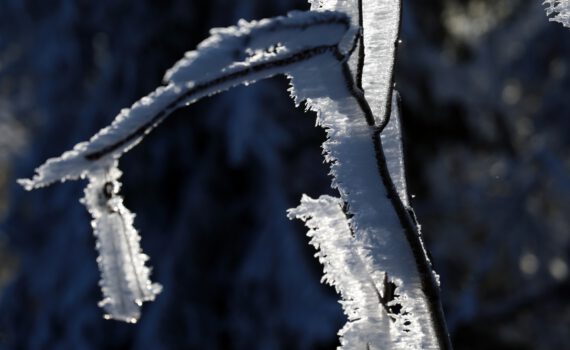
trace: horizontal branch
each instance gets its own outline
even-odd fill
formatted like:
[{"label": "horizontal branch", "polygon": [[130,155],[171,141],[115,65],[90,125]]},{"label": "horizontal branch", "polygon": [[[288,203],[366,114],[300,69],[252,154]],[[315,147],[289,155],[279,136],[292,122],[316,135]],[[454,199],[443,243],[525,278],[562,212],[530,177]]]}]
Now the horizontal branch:
[{"label": "horizontal branch", "polygon": [[97,160],[117,150],[132,141],[147,134],[170,114],[178,109],[196,101],[205,95],[213,95],[232,87],[249,81],[258,75],[262,75],[266,78],[286,71],[289,66],[328,52],[343,58],[336,45],[314,47],[304,50],[280,59],[253,65],[196,85],[190,88],[170,102],[147,122],[136,129],[132,132],[121,139],[98,150],[84,154],[85,159],[92,161]]},{"label": "horizontal branch", "polygon": [[250,22],[240,21],[238,26],[211,30],[212,36],[201,43],[196,51],[190,51],[168,71],[165,77],[169,85],[162,86],[138,101],[129,109],[122,110],[112,123],[92,137],[90,141],[77,144],[71,151],[66,152],[59,157],[50,159],[36,170],[36,174],[32,179],[18,180],[27,190],[45,186],[57,181],[82,178],[104,167],[109,167],[123,154],[139,143],[143,138],[169,115],[177,109],[240,84],[247,84],[279,74],[288,74],[295,66],[321,55],[331,54],[342,62],[351,52],[357,28],[351,27],[349,18],[341,13],[329,11],[317,12],[292,12],[288,16]]}]

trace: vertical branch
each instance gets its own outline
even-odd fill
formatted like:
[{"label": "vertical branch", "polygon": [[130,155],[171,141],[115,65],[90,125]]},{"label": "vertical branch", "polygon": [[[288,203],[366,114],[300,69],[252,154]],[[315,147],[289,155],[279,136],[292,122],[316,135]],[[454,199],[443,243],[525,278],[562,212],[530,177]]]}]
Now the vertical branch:
[{"label": "vertical branch", "polygon": [[[368,123],[372,130],[372,140],[374,147],[376,158],[376,164],[378,169],[382,184],[387,190],[387,196],[391,203],[393,208],[397,215],[414,258],[416,267],[420,278],[422,291],[425,296],[431,319],[434,331],[441,349],[453,349],[449,336],[441,302],[439,286],[437,282],[430,262],[425,249],[418,229],[403,203],[393,182],[389,172],[380,137],[382,129],[385,125],[379,126],[375,125],[371,110],[365,98],[357,87],[350,74],[345,73],[344,76],[346,80],[353,97],[358,103]],[[349,72],[349,68],[347,64],[343,63],[344,72]]]},{"label": "vertical branch", "polygon": [[[401,225],[413,254],[418,272],[421,281],[422,291],[426,297],[432,323],[439,345],[441,349],[452,349],[451,343],[442,306],[439,286],[425,247],[421,239],[421,234],[418,228],[399,195],[395,185],[390,175],[380,136],[389,121],[392,114],[392,100],[394,81],[394,71],[392,68],[390,79],[390,87],[385,104],[384,114],[379,125],[370,124],[374,129],[372,139],[376,155],[376,161],[383,185],[387,190],[389,199],[400,221]],[[355,83],[356,87],[362,90],[362,70],[364,63],[364,42],[365,28],[362,28],[362,35],[360,40],[358,72]],[[393,68],[395,62],[401,29],[402,7],[402,1],[399,0],[398,32],[394,41],[394,53],[391,64]],[[363,26],[362,0],[358,0],[359,10],[359,25]],[[361,95],[352,94],[357,100]],[[367,117],[368,121],[377,119]]]},{"label": "vertical branch", "polygon": [[442,306],[440,294],[440,288],[435,276],[432,266],[421,238],[420,233],[412,218],[403,203],[390,176],[382,146],[379,128],[373,133],[373,141],[376,153],[376,158],[378,167],[382,181],[388,192],[388,197],[399,219],[408,242],[413,254],[420,279],[423,294],[425,295],[431,318],[433,327],[441,349],[452,349],[452,345],[450,339]]}]

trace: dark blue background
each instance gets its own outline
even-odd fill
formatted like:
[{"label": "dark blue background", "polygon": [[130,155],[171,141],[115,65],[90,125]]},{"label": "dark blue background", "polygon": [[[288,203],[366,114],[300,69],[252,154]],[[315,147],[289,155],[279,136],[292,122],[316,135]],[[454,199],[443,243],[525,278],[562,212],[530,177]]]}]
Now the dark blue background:
[{"label": "dark blue background", "polygon": [[[139,325],[129,325],[102,319],[94,243],[86,210],[78,203],[84,182],[65,183],[28,193],[14,183],[16,178],[30,176],[37,165],[88,138],[123,109],[158,86],[165,70],[208,35],[208,28],[232,25],[240,18],[257,19],[309,7],[302,1],[275,0],[207,1],[177,0],[162,1],[0,0],[0,172],[1,211],[0,284],[4,286],[0,303],[0,347],[7,349],[334,349],[337,344],[336,333],[345,320],[333,289],[319,284],[321,271],[300,223],[287,221],[284,210],[297,205],[301,195],[333,194],[319,147],[325,132],[314,127],[314,116],[294,107],[286,91],[287,81],[282,77],[232,90],[177,112],[121,160],[126,206],[138,214],[135,224],[141,230],[143,250],[150,256],[154,279],[165,287],[154,303],[145,304]],[[409,185],[437,271],[441,273],[443,297],[454,343],[458,349],[568,349],[570,318],[568,271],[570,232],[569,66],[570,30],[547,20],[539,1],[509,0],[406,1],[395,81],[403,99],[403,121]]]}]

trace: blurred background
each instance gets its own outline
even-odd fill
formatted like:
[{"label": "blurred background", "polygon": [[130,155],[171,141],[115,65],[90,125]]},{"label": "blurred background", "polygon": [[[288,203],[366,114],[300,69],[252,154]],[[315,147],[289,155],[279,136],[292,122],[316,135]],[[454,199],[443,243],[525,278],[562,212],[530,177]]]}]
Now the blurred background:
[{"label": "blurred background", "polygon": [[[346,322],[334,291],[320,283],[321,270],[301,223],[286,220],[285,210],[298,204],[301,195],[333,194],[319,147],[325,132],[314,127],[314,116],[295,109],[286,91],[288,81],[281,77],[232,90],[177,112],[121,160],[126,206],[138,214],[135,224],[141,230],[143,250],[150,256],[154,279],[165,287],[155,302],[145,304],[141,321],[136,325],[103,320],[97,301],[101,299],[94,243],[87,212],[79,202],[84,184],[76,181],[26,193],[14,180],[32,175],[35,167],[86,139],[113,119],[122,107],[126,107],[158,86],[165,70],[208,35],[208,28],[232,25],[240,18],[255,19],[309,8],[303,0],[243,0],[237,1],[159,0],[0,0],[0,349],[334,349],[337,345],[336,331]],[[403,99],[403,121],[409,186],[424,235],[442,281],[442,293],[452,338],[457,349],[570,349],[570,136],[570,30],[548,21],[540,1],[513,0],[405,0],[401,40],[395,79]]]}]

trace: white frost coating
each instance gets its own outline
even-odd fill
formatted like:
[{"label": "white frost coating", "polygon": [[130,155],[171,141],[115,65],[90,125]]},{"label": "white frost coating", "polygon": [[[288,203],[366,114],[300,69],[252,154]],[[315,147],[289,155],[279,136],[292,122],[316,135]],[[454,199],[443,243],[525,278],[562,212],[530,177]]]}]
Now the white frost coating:
[{"label": "white frost coating", "polygon": [[28,190],[46,186],[58,181],[72,180],[85,177],[91,173],[95,173],[109,166],[125,152],[140,142],[146,133],[137,136],[101,159],[94,161],[86,159],[85,155],[102,149],[108,145],[125,138],[135,130],[150,121],[158,112],[162,110],[174,99],[180,94],[181,89],[173,85],[165,87],[160,87],[134,104],[130,109],[123,109],[117,116],[111,125],[102,129],[87,142],[78,143],[73,149],[64,153],[59,158],[52,158],[36,169],[36,175],[31,179],[21,179],[17,181]]},{"label": "white frost coating", "polygon": [[[149,281],[149,270],[144,264],[146,257],[140,251],[138,235],[132,225],[133,217],[116,194],[120,172],[116,168],[118,158],[135,145],[173,110],[234,86],[285,73],[291,77],[293,98],[297,104],[306,99],[308,107],[318,113],[317,123],[327,129],[328,139],[323,146],[334,179],[333,186],[337,188],[352,217],[344,222],[338,221],[334,226],[343,236],[332,245],[352,249],[357,252],[339,252],[339,258],[355,262],[345,270],[353,274],[345,278],[331,271],[330,278],[340,278],[343,290],[355,292],[345,300],[366,306],[363,319],[354,319],[342,332],[345,349],[366,343],[368,349],[437,349],[437,343],[416,263],[400,221],[380,176],[373,140],[376,128],[368,124],[372,120],[381,121],[390,85],[389,81],[393,58],[389,46],[391,31],[388,27],[371,31],[370,48],[387,51],[369,57],[369,67],[364,72],[375,76],[375,82],[365,94],[379,93],[372,97],[374,117],[364,113],[357,99],[360,95],[344,68],[345,53],[352,47],[355,31],[344,14],[326,12],[292,13],[287,17],[248,23],[241,21],[237,27],[213,30],[211,37],[175,65],[167,74],[168,85],[160,88],[121,113],[112,124],[95,135],[89,142],[80,144],[59,158],[50,160],[38,169],[33,179],[20,182],[28,189],[44,186],[58,180],[85,177],[90,179],[84,201],[91,214],[101,256],[99,260],[104,298],[101,304],[112,318],[133,322],[139,317],[138,305],[143,301],[153,299],[161,288]],[[396,290],[400,311],[388,314],[387,309],[394,304],[373,301],[370,290],[381,291],[389,284],[384,281],[387,275]],[[388,2],[381,2],[376,5],[366,5],[370,12],[387,16],[395,8],[382,6]],[[379,21],[368,19],[370,27],[389,25],[390,21],[381,16]],[[325,199],[319,210],[340,218]],[[354,235],[349,244],[345,241],[347,224]],[[387,164],[396,178],[400,163]],[[367,280],[371,285],[352,288],[350,280],[357,284]]]},{"label": "white frost coating", "polygon": [[152,284],[149,278],[150,271],[145,265],[147,257],[141,252],[138,235],[133,226],[134,215],[125,208],[118,194],[120,172],[117,168],[118,158],[136,144],[174,110],[202,98],[241,84],[245,84],[281,73],[286,73],[295,67],[317,64],[322,61],[314,58],[326,55],[325,62],[339,70],[340,61],[353,45],[356,29],[350,26],[350,21],[344,14],[329,12],[294,12],[285,17],[251,22],[240,21],[237,27],[212,30],[212,36],[200,44],[197,50],[190,52],[165,75],[169,85],[160,87],[134,104],[130,109],[123,109],[110,126],[101,130],[87,142],[80,143],[60,157],[50,159],[37,169],[33,179],[19,181],[27,190],[48,185],[54,182],[80,178],[89,178],[83,201],[93,218],[92,222],[100,255],[98,261],[102,276],[101,282],[104,298],[100,304],[107,312],[106,318],[112,318],[134,323],[140,316],[140,303],[153,299],[160,291],[160,285]]},{"label": "white frost coating", "polygon": [[399,111],[399,93],[394,89],[392,97],[392,102],[391,115],[388,123],[381,134],[382,143],[391,178],[399,194],[400,198],[406,207],[410,207],[409,199],[406,180],[404,164],[404,157],[401,132],[401,123]]},{"label": "white frost coating", "polygon": [[[317,249],[316,255],[324,267],[323,281],[335,287],[342,297],[341,303],[345,313],[348,317],[348,322],[339,332],[343,349],[367,349],[367,345],[374,344],[391,344],[389,331],[391,320],[384,310],[379,298],[380,293],[376,288],[365,263],[362,259],[356,241],[351,235],[349,223],[342,209],[343,202],[340,198],[336,198],[324,195],[315,200],[303,194],[300,205],[296,208],[287,210],[289,219],[297,218],[303,220],[309,229],[308,235],[311,239],[310,243]],[[376,332],[371,332],[365,328],[374,328]]]},{"label": "white frost coating", "polygon": [[132,323],[136,323],[140,316],[140,307],[144,301],[152,301],[162,288],[159,284],[153,284],[150,280],[150,270],[144,263],[149,259],[140,249],[140,237],[133,225],[134,216],[123,204],[123,200],[117,193],[120,186],[118,179],[121,173],[115,166],[106,171],[102,170],[94,174],[89,174],[89,183],[85,190],[85,196],[82,201],[85,205],[93,218],[92,225],[96,239],[96,246],[99,253],[97,260],[102,277],[100,283],[104,298],[99,304],[106,312],[105,317]]},{"label": "white frost coating", "polygon": [[[351,21],[351,25],[356,28],[360,28],[359,21],[359,15],[358,0],[315,0],[313,1],[308,1],[312,4],[310,7],[311,11],[337,11],[345,13],[350,17]],[[353,76],[356,76],[357,69],[359,57],[358,56],[358,47],[354,54],[349,58],[348,62]]]},{"label": "white frost coating", "polygon": [[[365,116],[352,93],[348,90],[346,79],[335,60],[327,56],[320,56],[313,59],[313,64],[296,67],[290,71],[292,86],[291,90],[297,103],[306,98],[308,107],[317,112],[317,123],[327,129],[328,139],[323,146],[326,160],[330,162],[334,186],[339,190],[342,200],[348,204],[349,212],[354,215],[349,222],[355,235],[355,243],[370,274],[369,278],[374,282],[376,289],[383,290],[385,272],[389,272],[390,279],[396,284],[402,311],[388,327],[389,341],[370,345],[370,349],[438,349],[438,342],[433,329],[428,303],[422,291],[421,281],[413,255],[403,229],[385,188],[377,166],[375,149],[372,141],[375,129],[367,124]],[[374,334],[380,331],[371,325],[363,322],[361,332]],[[362,276],[354,276],[360,280]]]},{"label": "white frost coating", "polygon": [[565,27],[570,28],[570,0],[547,0],[542,3],[547,5],[546,12],[549,17],[549,21],[555,21],[561,23]]},{"label": "white frost coating", "polygon": [[398,38],[400,15],[400,0],[362,0],[363,12],[363,25],[364,29],[363,34],[365,56],[362,83],[365,96],[372,110],[377,124],[381,124],[385,115],[387,103],[390,103],[389,98],[390,91],[392,87],[392,75],[396,45]]},{"label": "white frost coating", "polygon": [[[292,12],[288,16],[250,22],[240,21],[238,26],[225,29],[216,29],[212,31],[212,36],[201,43],[196,51],[190,51],[168,71],[165,78],[169,84],[159,88],[137,102],[129,109],[123,109],[110,126],[101,130],[87,142],[79,143],[70,151],[57,158],[50,159],[36,170],[36,175],[30,180],[18,180],[28,190],[48,185],[54,182],[82,178],[107,166],[137,144],[172,111],[182,106],[190,104],[201,98],[220,92],[237,85],[251,82],[285,72],[289,66],[303,62],[302,51],[323,47],[339,46],[341,51],[348,51],[354,35],[354,28],[349,28],[350,22],[345,14],[330,12]],[[299,56],[296,60],[291,58],[296,54]]]},{"label": "white frost coating", "polygon": [[[392,75],[396,45],[398,37],[401,7],[401,0],[361,0],[362,8],[362,17],[364,53],[364,62],[362,76],[362,86],[367,100],[373,112],[376,123],[380,125],[385,117],[386,107],[392,85]],[[314,0],[310,1],[312,10],[331,10],[345,12],[351,16],[353,25],[358,25],[359,11],[359,0]],[[354,76],[356,70],[358,54],[354,54],[350,59],[351,70]]]}]

